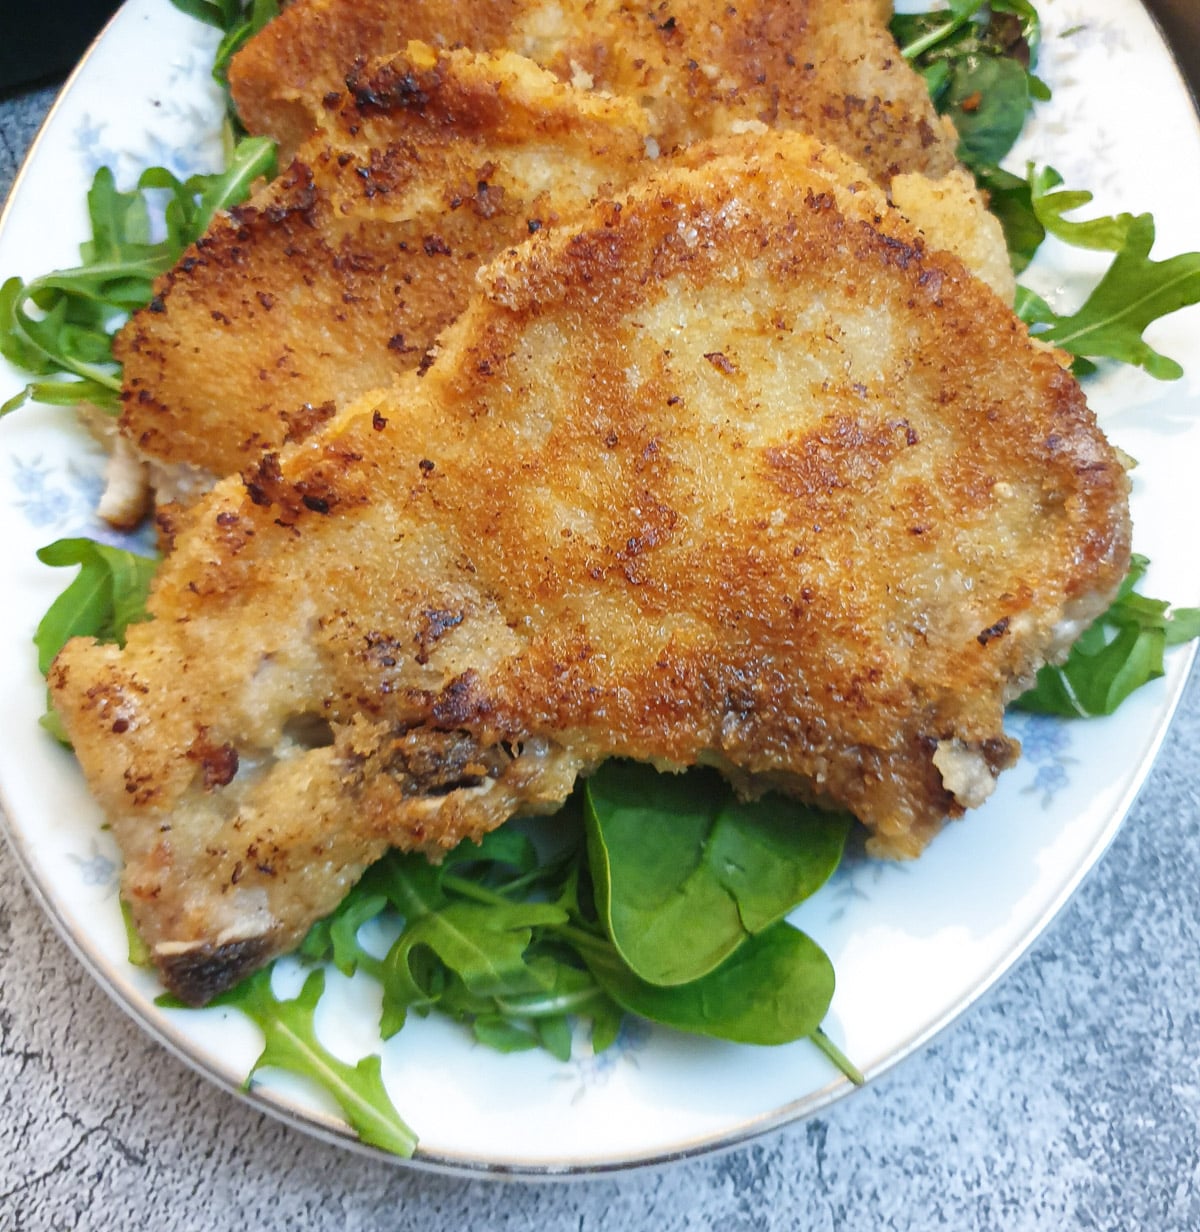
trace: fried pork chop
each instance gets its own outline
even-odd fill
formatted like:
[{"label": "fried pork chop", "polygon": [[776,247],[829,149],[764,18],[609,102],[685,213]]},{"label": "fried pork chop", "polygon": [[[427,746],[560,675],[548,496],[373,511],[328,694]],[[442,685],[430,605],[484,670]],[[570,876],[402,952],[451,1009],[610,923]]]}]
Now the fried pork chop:
[{"label": "fried pork chop", "polygon": [[247,204],[216,218],[206,234],[155,287],[155,298],[118,337],[115,352],[124,365],[122,433],[143,455],[221,475],[240,470],[263,453],[304,436],[353,398],[416,366],[466,301],[478,267],[504,248],[585,208],[594,197],[622,189],[644,164],[645,116],[630,100],[601,98],[562,84],[528,60],[506,53],[478,56],[414,45],[355,77],[355,89],[278,179],[258,190]]},{"label": "fried pork chop", "polygon": [[697,149],[570,229],[538,234],[481,270],[478,289],[426,372],[347,408],[312,437],[223,482],[189,513],[150,597],[151,622],[130,627],[125,648],[72,640],[51,669],[52,699],[126,858],[123,892],[169,988],[198,1003],[296,942],[389,845],[436,853],[521,813],[553,810],[580,776],[609,756],[719,768],[747,795],[770,788],[856,813],[881,854],[916,855],[945,820],[980,802],[1019,750],[1002,729],[1003,708],[1112,596],[1128,560],[1127,478],[1069,372],[955,256],[931,250],[845,157],[793,133]]},{"label": "fried pork chop", "polygon": [[[117,338],[116,352],[124,367],[122,434],[140,456],[218,476],[242,470],[265,452],[306,436],[355,397],[418,365],[467,300],[479,265],[534,231],[568,221],[602,193],[613,193],[653,167],[644,156],[645,114],[629,99],[608,99],[570,87],[518,55],[441,52],[418,43],[355,74],[349,98],[303,146],[289,169],[238,209],[215,219],[208,232],[155,287],[155,298]],[[953,249],[1009,299],[1014,289],[1003,234],[965,172],[957,170],[934,182],[917,173],[895,177],[893,193],[935,247]]]},{"label": "fried pork chop", "polygon": [[899,171],[941,176],[955,166],[956,136],[951,125],[936,115],[923,80],[904,62],[886,26],[891,6],[884,0],[740,0],[736,6],[711,0],[488,0],[297,0],[247,44],[231,64],[230,80],[238,110],[249,129],[274,136],[289,151],[324,123],[325,108],[345,87],[345,75],[355,60],[399,50],[412,38],[443,47],[461,45],[485,52],[507,48],[533,59],[564,79],[637,100],[647,110],[653,134],[664,151],[714,135],[762,125],[799,130],[841,147],[883,184]]}]

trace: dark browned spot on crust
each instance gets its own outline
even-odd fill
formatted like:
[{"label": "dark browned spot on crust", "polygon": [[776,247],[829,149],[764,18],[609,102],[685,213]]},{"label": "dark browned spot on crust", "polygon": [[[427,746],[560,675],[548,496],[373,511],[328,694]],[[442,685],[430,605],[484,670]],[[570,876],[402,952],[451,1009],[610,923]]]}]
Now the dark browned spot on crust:
[{"label": "dark browned spot on crust", "polygon": [[202,1006],[261,966],[274,953],[274,942],[269,934],[220,945],[203,943],[180,953],[164,954],[156,950],[155,957],[163,982],[170,992],[189,1005]]},{"label": "dark browned spot on crust", "polygon": [[275,503],[282,503],[284,487],[278,453],[269,453],[264,455],[256,465],[248,469],[242,476],[248,495],[254,504],[265,507]]},{"label": "dark browned spot on crust", "polygon": [[280,417],[286,425],[285,441],[289,443],[304,439],[323,423],[330,419],[336,413],[336,404],[332,401],[326,401],[317,406],[306,402],[294,411],[280,411]]},{"label": "dark browned spot on crust", "polygon": [[202,772],[202,779],[205,790],[211,790],[228,785],[237,774],[239,759],[236,748],[230,743],[217,745],[210,741],[206,729],[201,729],[187,754],[188,759],[199,762]]},{"label": "dark browned spot on crust", "polygon": [[791,445],[768,447],[763,453],[770,479],[788,496],[813,501],[838,490],[857,489],[870,480],[900,452],[901,443],[908,445],[908,431],[897,424],[866,422],[841,414],[818,426]]},{"label": "dark browned spot on crust", "polygon": [[344,80],[358,110],[364,113],[398,110],[422,110],[429,104],[431,96],[441,83],[441,75],[437,72],[421,74],[413,70],[403,71],[393,63],[382,65],[371,73],[367,73],[365,59],[359,56]]},{"label": "dark browned spot on crust", "polygon": [[491,707],[482,689],[478,673],[472,669],[463,673],[447,684],[432,706],[432,716],[439,725],[447,727],[462,727],[488,713]]},{"label": "dark browned spot on crust", "polygon": [[717,351],[704,353],[704,357],[713,367],[722,372],[729,375],[734,374],[737,370],[736,366],[724,353]]},{"label": "dark browned spot on crust", "polygon": [[432,728],[420,727],[404,733],[391,742],[383,757],[383,771],[399,780],[406,796],[437,796],[481,786],[487,779],[499,779],[513,760],[511,752],[501,744],[483,745],[474,733],[463,731],[440,731]]},{"label": "dark browned spot on crust", "polygon": [[432,649],[445,633],[462,623],[464,616],[463,612],[440,609],[431,609],[422,612],[420,628],[414,638],[418,648],[415,661],[423,665],[427,663]]},{"label": "dark browned spot on crust", "polygon": [[1009,617],[1005,616],[980,632],[977,636],[977,642],[982,646],[987,646],[989,642],[1001,637],[1007,632],[1010,623]]},{"label": "dark browned spot on crust", "polygon": [[[278,453],[266,453],[256,465],[248,468],[242,477],[249,498],[254,504],[264,508],[277,507],[280,511],[280,525],[291,525],[305,511],[327,515],[342,500],[333,483],[320,466],[314,467],[309,476],[293,482],[282,473]],[[336,457],[336,451],[330,449],[332,467],[356,459]]]}]

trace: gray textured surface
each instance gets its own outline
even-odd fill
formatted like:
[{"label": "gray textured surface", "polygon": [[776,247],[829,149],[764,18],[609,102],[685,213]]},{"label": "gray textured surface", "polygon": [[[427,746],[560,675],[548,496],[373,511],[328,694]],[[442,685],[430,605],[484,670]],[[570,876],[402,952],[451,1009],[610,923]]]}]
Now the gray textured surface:
[{"label": "gray textured surface", "polygon": [[[859,1229],[1200,1229],[1200,677],[1195,675],[1156,768],[1113,848],[1053,926],[995,991],[930,1046],[881,1081],[821,1116],[731,1153],[660,1170],[586,1182],[539,1184],[470,1183],[409,1172],[340,1152],[274,1122],[208,1084],[139,1032],[93,983],[45,921],[6,848],[0,843],[0,1229],[272,1230],[289,1228],[574,1230],[640,1228],[660,1230]],[[0,197],[51,96],[42,90],[0,102]]]},{"label": "gray textured surface", "polygon": [[6,199],[8,192],[28,148],[32,142],[43,118],[58,91],[54,86],[44,86],[0,97],[0,202]]}]

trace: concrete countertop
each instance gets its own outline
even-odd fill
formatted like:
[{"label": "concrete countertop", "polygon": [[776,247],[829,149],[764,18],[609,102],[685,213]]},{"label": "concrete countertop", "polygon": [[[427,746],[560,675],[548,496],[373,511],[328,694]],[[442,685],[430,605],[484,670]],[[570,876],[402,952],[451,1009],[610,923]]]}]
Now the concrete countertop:
[{"label": "concrete countertop", "polygon": [[[353,1156],[280,1125],[210,1085],[141,1033],[90,979],[44,918],[6,847],[0,842],[0,1228],[205,1230],[502,1228],[520,1232],[613,1228],[758,1230],[763,1229],[1200,1229],[1200,801],[1200,674],[1194,673],[1158,762],[1114,845],[1056,921],[998,987],[929,1046],[872,1086],[815,1118],[728,1153],[666,1168],[591,1181],[506,1184],[441,1178]],[[0,199],[55,92],[43,87],[0,99]],[[1162,5],[1187,28],[1183,3]]]}]

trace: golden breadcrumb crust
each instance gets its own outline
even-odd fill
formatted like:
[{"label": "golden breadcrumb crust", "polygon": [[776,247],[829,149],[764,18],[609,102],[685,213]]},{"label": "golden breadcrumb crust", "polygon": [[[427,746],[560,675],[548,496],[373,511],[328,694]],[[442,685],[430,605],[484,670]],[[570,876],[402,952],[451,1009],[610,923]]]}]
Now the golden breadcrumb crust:
[{"label": "golden breadcrumb crust", "polygon": [[[480,264],[539,230],[567,223],[596,198],[617,191],[656,166],[645,157],[646,115],[630,98],[604,98],[561,83],[529,61],[509,53],[438,52],[414,42],[403,52],[355,73],[350,97],[302,147],[289,169],[229,215],[218,215],[206,233],[156,285],[152,304],[134,316],[115,344],[124,369],[122,434],[139,455],[219,476],[241,470],[269,450],[302,439],[355,397],[425,362],[431,345],[464,306]],[[955,251],[1009,299],[1013,288],[1002,231],[961,169],[935,182],[913,173],[893,181],[931,246]]]},{"label": "golden breadcrumb crust", "polygon": [[401,49],[413,38],[440,47],[465,46],[478,51],[511,50],[535,60],[566,81],[634,99],[646,108],[654,137],[664,151],[708,137],[758,125],[799,130],[841,147],[882,183],[901,171],[942,176],[955,165],[956,136],[951,125],[936,115],[923,80],[903,60],[886,26],[888,6],[877,0],[741,0],[737,5],[701,0],[658,0],[650,5],[621,0],[373,0],[297,0],[244,47],[231,64],[230,79],[236,103],[247,128],[274,136],[290,152],[323,122],[324,106],[338,95],[354,62]]},{"label": "golden breadcrumb crust", "polygon": [[416,366],[465,302],[480,264],[507,247],[584,209],[594,197],[623,188],[644,164],[645,116],[634,103],[576,92],[520,56],[442,53],[416,45],[356,76],[354,94],[302,148],[290,168],[229,214],[216,217],[207,232],[156,285],[154,299],[119,335],[114,349],[124,369],[122,432],[141,452],[164,461],[189,464],[219,476],[240,470],[264,452],[305,436],[349,400]]}]

